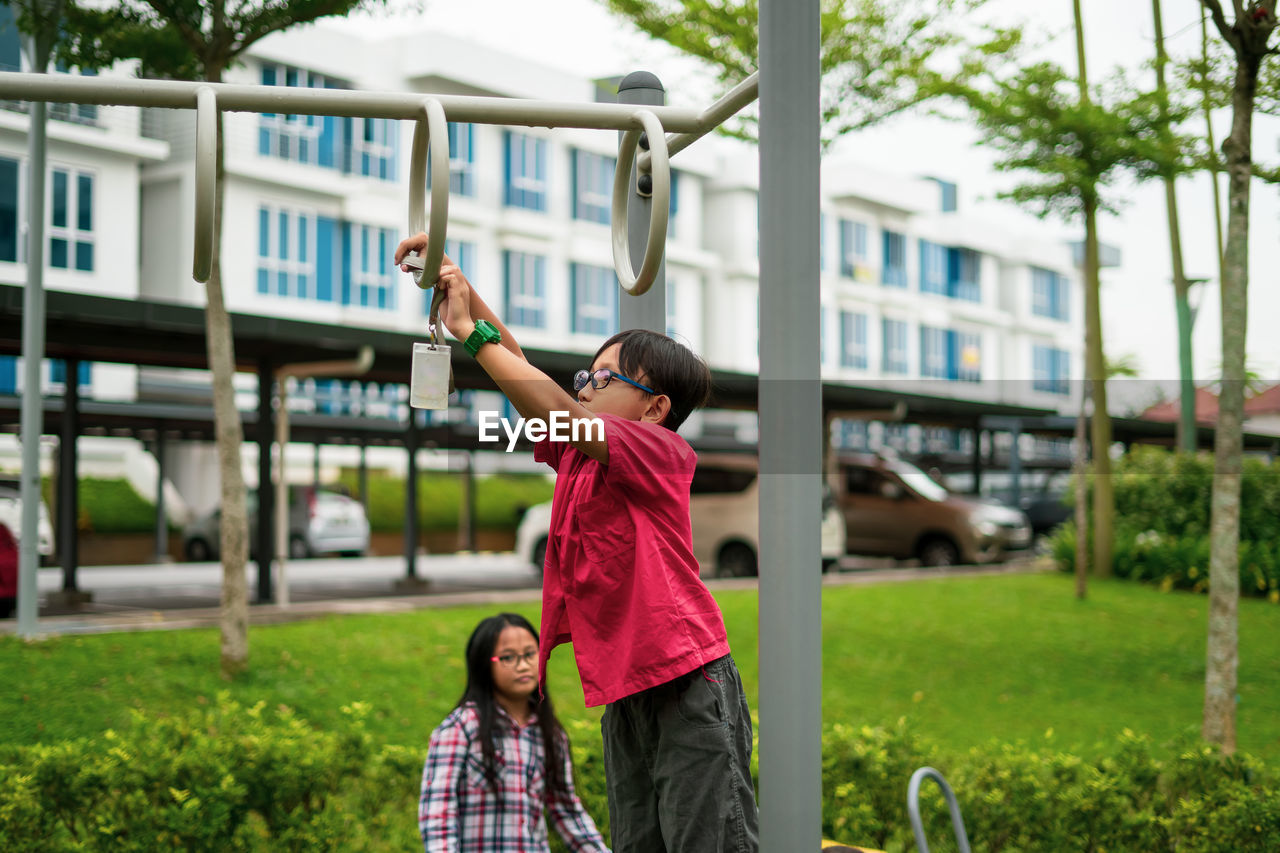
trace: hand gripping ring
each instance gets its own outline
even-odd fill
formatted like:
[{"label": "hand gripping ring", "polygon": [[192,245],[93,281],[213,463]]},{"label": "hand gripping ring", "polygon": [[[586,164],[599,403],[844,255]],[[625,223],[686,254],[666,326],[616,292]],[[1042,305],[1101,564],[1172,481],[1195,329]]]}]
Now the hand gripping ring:
[{"label": "hand gripping ring", "polygon": [[[448,133],[444,110],[439,101],[428,97],[421,106],[426,116],[418,119],[415,128],[411,160],[409,204],[409,230],[412,235],[426,230],[430,237],[421,271],[414,271],[414,280],[422,289],[431,289],[439,277],[439,270],[443,259],[447,227],[450,174]],[[428,146],[431,154],[431,196],[430,227],[426,229],[425,196],[425,184]]]},{"label": "hand gripping ring", "polygon": [[204,284],[211,276],[213,257],[216,196],[216,156],[218,111],[215,92],[211,87],[203,86],[196,91],[196,145],[195,160],[196,174],[193,278]]},{"label": "hand gripping ring", "polygon": [[639,273],[634,273],[631,261],[628,228],[628,203],[631,190],[630,177],[641,130],[625,131],[620,145],[614,180],[612,200],[612,245],[615,270],[622,288],[632,295],[643,295],[655,281],[664,254],[670,202],[670,169],[665,133],[656,115],[649,110],[637,110],[633,116],[642,126],[650,147],[653,187],[649,228],[644,256]]}]

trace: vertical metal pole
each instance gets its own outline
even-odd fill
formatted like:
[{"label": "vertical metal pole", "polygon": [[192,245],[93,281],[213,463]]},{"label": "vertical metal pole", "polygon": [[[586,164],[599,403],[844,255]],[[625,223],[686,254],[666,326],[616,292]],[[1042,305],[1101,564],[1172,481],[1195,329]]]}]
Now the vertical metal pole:
[{"label": "vertical metal pole", "polygon": [[[666,325],[665,259],[659,269],[655,282],[645,294],[637,297],[619,291],[619,330],[644,329],[665,333]],[[638,270],[642,263],[648,235],[652,197],[633,191],[628,204],[628,235],[633,268]],[[665,106],[665,91],[659,78],[648,72],[639,71],[627,75],[619,84],[618,103],[652,106]],[[630,186],[637,187],[637,166],[633,165]]]},{"label": "vertical metal pole", "polygon": [[266,482],[260,485],[259,493],[274,491],[274,524],[275,528],[274,551],[278,582],[275,592],[275,601],[281,607],[289,607],[290,601],[287,565],[290,535],[289,524],[290,509],[289,505],[286,466],[286,451],[290,432],[286,377],[282,374],[278,379],[278,406],[275,425],[275,442],[277,449],[274,480],[269,476]]},{"label": "vertical metal pole", "polygon": [[821,845],[821,648],[820,524],[821,512],[821,394],[818,329],[819,321],[819,0],[762,0],[759,7],[760,59],[760,380],[759,384],[760,508],[759,650],[761,851],[768,853],[818,849]]},{"label": "vertical metal pole", "polygon": [[972,485],[972,492],[976,494],[980,493],[983,464],[982,451],[983,435],[982,422],[980,418],[973,422],[972,431],[972,438],[973,444],[970,462]]},{"label": "vertical metal pole", "polygon": [[406,578],[410,581],[417,580],[416,561],[418,530],[418,478],[417,461],[418,439],[416,421],[417,412],[411,410],[405,438],[405,445],[407,457],[404,540],[404,550],[406,562]]},{"label": "vertical metal pole", "polygon": [[1021,509],[1021,481],[1022,467],[1019,447],[1022,434],[1022,422],[1020,418],[1013,418],[1010,430],[1010,438],[1011,442],[1009,460],[1009,469],[1011,485],[1011,504],[1016,509]]},{"label": "vertical metal pole", "polygon": [[58,547],[63,575],[62,590],[67,604],[74,604],[77,587],[78,547],[78,498],[77,441],[79,426],[79,399],[78,376],[80,362],[76,359],[66,359],[65,364],[64,407],[59,440],[58,503]]},{"label": "vertical metal pole", "polygon": [[313,447],[313,487],[318,491],[321,485],[321,446],[320,442],[316,442]]},{"label": "vertical metal pole", "polygon": [[[258,445],[257,532],[253,546],[255,552],[258,571],[256,602],[262,604],[274,601],[272,562],[275,544],[274,530],[275,524],[274,506],[275,502],[275,491],[272,487],[273,479],[273,452],[274,444],[273,425],[274,411],[273,407],[274,377],[273,365],[269,359],[264,357],[258,361],[258,419],[256,432]],[[280,449],[282,463],[284,450]]]},{"label": "vertical metal pole", "polygon": [[460,550],[472,551],[476,550],[476,527],[475,522],[476,502],[474,466],[474,452],[469,450],[462,450],[463,465],[462,472],[462,493],[459,517],[458,546]]},{"label": "vertical metal pole", "polygon": [[167,515],[165,496],[165,432],[162,424],[157,423],[155,441],[152,449],[157,465],[155,513],[155,537],[154,560],[158,563],[170,563]]},{"label": "vertical metal pole", "polygon": [[[24,386],[21,408],[22,467],[20,477],[22,508],[17,606],[17,634],[23,637],[33,637],[37,630],[38,511],[42,499],[40,487],[40,446],[43,429],[43,408],[41,390],[41,371],[45,349],[45,297],[43,281],[44,266],[47,104],[43,100],[30,103],[28,151],[28,222],[27,279],[24,293],[22,354],[24,363]],[[45,36],[31,39],[32,71],[42,72],[47,69],[51,40]]]},{"label": "vertical metal pole", "polygon": [[358,475],[358,486],[360,497],[360,501],[367,519],[369,507],[369,499],[368,492],[369,486],[367,456],[367,443],[362,441],[359,450]]}]

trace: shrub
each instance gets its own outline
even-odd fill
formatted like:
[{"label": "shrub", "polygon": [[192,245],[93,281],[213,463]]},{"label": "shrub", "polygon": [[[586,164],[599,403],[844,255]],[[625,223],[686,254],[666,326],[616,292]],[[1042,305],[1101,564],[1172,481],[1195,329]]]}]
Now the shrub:
[{"label": "shrub", "polygon": [[[1114,471],[1116,519],[1113,571],[1116,576],[1160,584],[1161,588],[1204,591],[1208,588],[1210,504],[1214,462],[1210,454],[1179,454],[1153,447],[1138,447],[1117,462]],[[1242,465],[1240,546],[1240,581],[1242,594],[1264,597],[1280,603],[1280,465],[1248,457]],[[1050,553],[1062,571],[1073,570],[1076,530],[1070,521],[1060,527],[1050,539]]]},{"label": "shrub", "polygon": [[[0,748],[0,833],[6,851],[182,850],[205,851],[406,850],[418,847],[415,808],[423,757],[420,749],[374,745],[363,724],[369,707],[352,705],[335,731],[316,731],[286,708],[244,707],[221,695],[214,705],[194,708],[179,716],[136,716],[125,729],[90,740]],[[1262,763],[1243,755],[1227,757],[1192,739],[1175,745],[1168,760],[1156,759],[1148,739],[1127,732],[1118,738],[1113,754],[1091,762],[1066,753],[995,743],[952,757],[917,736],[901,721],[889,728],[830,726],[822,735],[823,835],[896,852],[915,849],[906,806],[906,786],[913,770],[926,764],[940,769],[955,790],[974,851],[1054,850],[1059,851],[1135,850],[1186,853],[1280,850],[1280,791]],[[608,810],[600,743],[594,723],[569,719],[577,792],[607,838]],[[926,835],[943,850],[952,838],[948,811],[937,787],[927,782],[920,793]],[[565,850],[553,833],[553,850]]]},{"label": "shrub", "polygon": [[[476,478],[475,510],[477,527],[495,529],[514,528],[518,522],[520,509],[550,500],[553,487],[552,481],[542,474],[499,474]],[[428,472],[419,475],[419,510],[420,528],[424,530],[444,530],[457,529],[463,493],[461,474],[450,472]],[[369,477],[369,515],[371,528],[376,531],[396,531],[404,528],[405,482],[402,478]],[[358,474],[346,469],[339,479],[352,493],[358,495]]]}]

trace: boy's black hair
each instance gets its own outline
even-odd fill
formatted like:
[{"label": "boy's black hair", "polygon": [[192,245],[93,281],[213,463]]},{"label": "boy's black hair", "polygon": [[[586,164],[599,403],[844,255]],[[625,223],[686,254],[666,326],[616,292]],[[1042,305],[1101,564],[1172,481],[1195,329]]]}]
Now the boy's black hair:
[{"label": "boy's black hair", "polygon": [[604,350],[615,344],[619,344],[618,367],[623,374],[633,378],[642,373],[646,384],[659,394],[667,395],[671,402],[671,409],[662,424],[675,432],[692,411],[706,405],[711,395],[711,375],[706,363],[687,347],[666,335],[644,329],[634,329],[617,333],[604,342],[597,351],[592,361],[593,366]]},{"label": "boy's black hair", "polygon": [[[482,620],[474,629],[466,647],[467,683],[464,693],[455,707],[460,707],[469,702],[474,703],[478,718],[478,740],[481,747],[483,768],[486,779],[495,795],[500,795],[495,759],[493,728],[496,712],[492,658],[501,632],[507,627],[514,626],[529,631],[537,642],[539,633],[526,618],[517,613],[500,613]],[[562,793],[567,792],[567,781],[564,777],[564,747],[568,744],[567,735],[557,717],[549,696],[544,689],[539,700],[537,690],[530,698],[530,709],[536,713],[544,747],[544,761],[548,790]]]}]

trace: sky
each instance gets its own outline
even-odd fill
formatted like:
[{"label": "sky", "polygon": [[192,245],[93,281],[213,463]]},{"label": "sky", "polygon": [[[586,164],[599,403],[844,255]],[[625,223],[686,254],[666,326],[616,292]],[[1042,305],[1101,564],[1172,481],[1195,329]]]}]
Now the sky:
[{"label": "sky", "polygon": [[[454,34],[590,78],[644,69],[654,71],[667,85],[669,104],[702,107],[717,98],[721,89],[705,70],[664,43],[654,41],[607,12],[599,0],[424,0],[425,9],[409,14],[384,11],[321,24],[373,37],[389,33]],[[1177,378],[1177,344],[1166,211],[1162,184],[1119,185],[1111,197],[1121,207],[1118,216],[1103,216],[1098,227],[1102,241],[1121,249],[1122,265],[1103,272],[1104,339],[1109,359],[1128,356],[1144,378],[1170,384]],[[966,125],[918,115],[902,117],[842,139],[833,150],[888,172],[952,178],[959,184],[961,210],[1010,228],[1080,240],[1084,226],[1053,219],[1041,221],[994,196],[1015,183],[1017,176],[995,170],[993,153],[976,143],[976,133]],[[1193,341],[1197,383],[1206,384],[1221,376],[1220,317],[1211,186],[1207,177],[1180,180],[1177,190],[1186,275],[1207,278],[1192,297],[1199,305]],[[1280,382],[1280,337],[1270,329],[1280,315],[1280,246],[1275,229],[1280,215],[1280,189],[1255,183],[1252,191],[1250,329],[1247,345],[1248,367],[1269,382]],[[1141,69],[1154,53],[1151,4],[1137,0],[1082,0],[1090,81],[1097,82],[1115,67]],[[1031,25],[1043,56],[1075,71],[1075,41],[1070,0],[1039,0]],[[1164,29],[1171,54],[1199,54],[1199,0],[1163,0]],[[1254,158],[1260,162],[1280,162],[1280,121],[1260,116],[1254,125]],[[1029,4],[1012,0],[989,0],[986,13],[1003,22],[1024,19]],[[1148,384],[1133,389],[1133,407],[1158,393]],[[1214,119],[1219,143],[1228,129],[1230,115],[1225,111]]]}]

